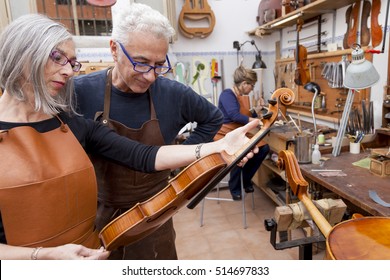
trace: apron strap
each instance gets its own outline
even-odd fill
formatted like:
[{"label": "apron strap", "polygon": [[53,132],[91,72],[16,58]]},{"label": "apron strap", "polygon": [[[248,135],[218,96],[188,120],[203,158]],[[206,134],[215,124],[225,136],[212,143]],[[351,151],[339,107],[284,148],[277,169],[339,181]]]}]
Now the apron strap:
[{"label": "apron strap", "polygon": [[[105,86],[104,103],[102,118],[102,122],[103,124],[107,124],[109,119],[110,105],[111,90],[112,84],[112,68],[114,67],[109,67],[107,73],[107,77]],[[149,101],[151,115],[151,119],[157,119],[152,98],[150,89],[148,89]],[[95,121],[98,115],[101,115],[101,112],[97,112],[95,117]]]}]

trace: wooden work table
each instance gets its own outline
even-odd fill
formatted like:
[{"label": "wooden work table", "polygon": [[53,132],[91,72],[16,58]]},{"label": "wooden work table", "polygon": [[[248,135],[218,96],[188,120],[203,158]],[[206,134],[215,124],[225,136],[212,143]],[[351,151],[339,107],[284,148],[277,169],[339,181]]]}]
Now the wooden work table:
[{"label": "wooden work table", "polygon": [[[390,202],[390,177],[381,177],[370,173],[369,169],[356,166],[351,164],[369,156],[369,153],[352,154],[348,152],[343,152],[338,156],[333,158],[332,154],[326,154],[325,156],[329,158],[321,168],[319,165],[307,164],[300,164],[300,168],[303,176],[321,185],[332,192],[338,195],[344,200],[348,201],[359,208],[374,216],[390,216],[390,209],[374,202],[369,196],[369,190],[376,191],[380,198],[386,202]],[[321,172],[312,170],[319,170],[317,169],[340,170],[347,175],[345,176],[325,177],[320,175]]]},{"label": "wooden work table", "polygon": [[[308,181],[314,182],[340,197],[348,204],[362,210],[363,214],[367,214],[377,216],[390,216],[390,209],[380,205],[373,201],[369,196],[369,190],[376,191],[379,197],[386,202],[390,202],[390,177],[380,177],[371,173],[368,169],[352,165],[352,163],[369,156],[369,147],[378,147],[379,144],[384,146],[389,145],[389,135],[380,131],[374,141],[369,143],[364,144],[366,151],[357,155],[349,154],[349,146],[342,146],[340,155],[335,158],[332,154],[332,146],[320,147],[321,153],[323,157],[329,158],[321,168],[319,165],[305,164],[300,164],[300,168],[303,175]],[[269,196],[276,204],[281,205],[286,203],[276,194],[266,186],[268,180],[274,176],[279,176],[286,180],[284,172],[279,170],[272,164],[271,160],[265,160],[257,173],[253,178],[253,182]],[[270,132],[264,139],[269,145],[272,151],[276,153],[282,150],[286,149],[286,141],[296,135],[297,131],[292,125],[283,125],[281,126],[273,126]],[[322,176],[316,171],[311,171],[314,169],[329,169],[340,170],[347,175],[343,177],[326,177]],[[310,128],[310,125],[305,124],[303,128]]]}]

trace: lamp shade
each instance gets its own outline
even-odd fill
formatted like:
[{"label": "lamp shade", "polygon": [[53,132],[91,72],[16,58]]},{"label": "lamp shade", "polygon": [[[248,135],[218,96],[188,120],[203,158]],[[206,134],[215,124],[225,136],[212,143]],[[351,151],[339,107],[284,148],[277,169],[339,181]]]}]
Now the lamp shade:
[{"label": "lamp shade", "polygon": [[256,54],[256,59],[252,66],[252,69],[265,69],[267,68],[265,63],[262,60],[261,54],[259,50],[258,54]]},{"label": "lamp shade", "polygon": [[379,75],[378,73],[370,61],[366,60],[364,56],[364,52],[359,46],[352,51],[352,61],[347,68],[346,71],[343,85],[347,88],[352,89],[360,89],[369,88],[379,80]]}]

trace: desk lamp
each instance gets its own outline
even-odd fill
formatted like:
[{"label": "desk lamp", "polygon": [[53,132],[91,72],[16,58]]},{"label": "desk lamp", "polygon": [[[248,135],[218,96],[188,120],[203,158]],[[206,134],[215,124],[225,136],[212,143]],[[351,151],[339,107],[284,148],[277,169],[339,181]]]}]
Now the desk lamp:
[{"label": "desk lamp", "polygon": [[253,41],[252,39],[251,44],[254,45],[258,53],[255,56],[256,59],[252,66],[252,69],[265,69],[267,68],[266,65],[262,59],[261,52],[256,45],[254,39]]},{"label": "desk lamp", "polygon": [[314,129],[314,136],[316,140],[317,138],[317,129],[316,120],[315,116],[314,109],[315,100],[318,95],[321,91],[320,87],[317,83],[311,82],[308,83],[304,85],[304,89],[314,93],[314,95],[312,101],[311,109],[313,121]]},{"label": "desk lamp", "polygon": [[247,43],[251,43],[251,45],[254,45],[258,53],[255,55],[255,59],[256,59],[252,66],[252,69],[265,69],[267,68],[265,63],[262,60],[261,52],[256,45],[254,40],[248,40],[241,44],[237,41],[234,41],[233,44],[233,48],[237,49],[237,63],[239,66],[240,62],[239,64],[238,54],[241,49],[241,47]]},{"label": "desk lamp", "polygon": [[346,71],[343,86],[349,89],[348,94],[340,124],[338,131],[335,145],[332,152],[333,156],[338,156],[340,153],[341,146],[349,116],[354,97],[355,90],[369,88],[379,80],[379,75],[378,73],[370,61],[366,60],[365,57],[364,52],[359,44],[354,44],[352,47],[352,61],[347,68]]}]

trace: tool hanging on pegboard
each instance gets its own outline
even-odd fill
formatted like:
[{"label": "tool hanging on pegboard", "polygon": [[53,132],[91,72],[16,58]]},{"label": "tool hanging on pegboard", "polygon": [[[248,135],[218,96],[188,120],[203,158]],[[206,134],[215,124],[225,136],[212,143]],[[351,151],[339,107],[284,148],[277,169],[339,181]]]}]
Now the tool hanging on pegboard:
[{"label": "tool hanging on pegboard", "polygon": [[216,106],[218,106],[218,82],[221,78],[221,77],[218,70],[218,62],[217,60],[213,58],[211,62],[211,69],[210,74],[213,87],[213,104]]}]

